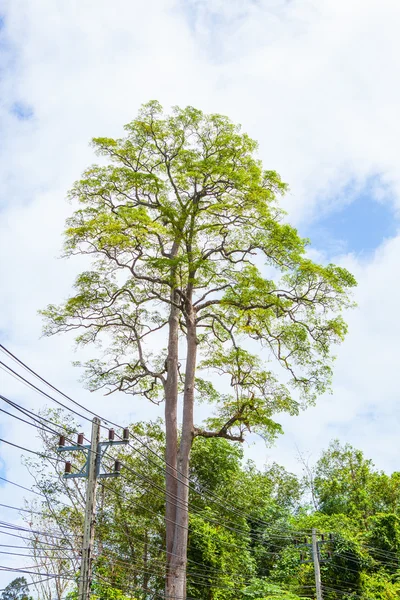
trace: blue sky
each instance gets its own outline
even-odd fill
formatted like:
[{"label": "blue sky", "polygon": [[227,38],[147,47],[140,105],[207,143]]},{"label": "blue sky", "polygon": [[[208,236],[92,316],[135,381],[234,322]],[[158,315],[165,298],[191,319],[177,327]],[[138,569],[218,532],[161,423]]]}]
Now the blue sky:
[{"label": "blue sky", "polygon": [[28,103],[21,101],[15,101],[12,105],[10,110],[11,114],[15,116],[19,120],[23,121],[32,119],[34,115],[33,109]]},{"label": "blue sky", "polygon": [[398,225],[396,211],[390,198],[377,199],[376,189],[379,178],[370,178],[356,193],[350,185],[338,198],[332,197],[329,203],[329,207],[326,211],[322,210],[321,215],[315,214],[313,219],[308,223],[299,227],[300,232],[311,239],[312,246],[324,251],[330,256],[346,253],[352,253],[366,257],[375,251],[384,241],[396,235]]}]

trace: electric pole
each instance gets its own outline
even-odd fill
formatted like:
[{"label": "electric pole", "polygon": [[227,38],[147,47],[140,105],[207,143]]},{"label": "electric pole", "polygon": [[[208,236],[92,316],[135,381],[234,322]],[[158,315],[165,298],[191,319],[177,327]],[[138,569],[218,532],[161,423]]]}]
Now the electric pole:
[{"label": "electric pole", "polygon": [[121,441],[114,441],[115,431],[110,428],[107,442],[100,442],[100,419],[96,417],[92,419],[92,427],[90,444],[85,445],[83,433],[78,434],[78,444],[73,446],[65,446],[65,436],[60,436],[58,452],[83,452],[86,456],[86,460],[82,468],[76,473],[71,473],[71,462],[66,462],[64,478],[75,478],[82,477],[87,479],[83,537],[81,565],[78,589],[78,600],[90,600],[92,577],[92,553],[94,541],[96,516],[96,499],[97,483],[99,478],[115,477],[120,475],[121,463],[116,459],[113,473],[101,472],[101,461],[106,450],[112,445],[125,444],[129,443],[129,429],[125,427]]},{"label": "electric pole", "polygon": [[[312,529],[312,542],[309,544],[309,538],[305,537],[303,541],[294,540],[294,544],[301,550],[304,548],[307,553],[300,553],[300,564],[313,564],[315,573],[316,595],[316,600],[323,600],[322,591],[322,587],[320,571],[320,564],[331,561],[333,558],[333,551],[334,535],[330,532],[327,539],[324,534],[320,535],[321,540],[317,540],[316,529]],[[324,545],[328,545],[327,549]],[[324,549],[322,553],[320,549]]]},{"label": "electric pole", "polygon": [[100,437],[100,421],[96,416],[92,423],[91,442],[90,449],[88,453],[88,469],[85,510],[83,540],[82,550],[81,567],[79,580],[78,597],[79,600],[89,600],[92,575],[92,550],[94,538],[95,526],[96,501],[97,479],[97,464],[101,458],[98,452],[97,453]]},{"label": "electric pole", "polygon": [[316,592],[316,596],[317,600],[323,600],[322,591],[320,571],[319,550],[317,540],[316,530],[312,528],[312,552],[314,567],[315,576]]}]

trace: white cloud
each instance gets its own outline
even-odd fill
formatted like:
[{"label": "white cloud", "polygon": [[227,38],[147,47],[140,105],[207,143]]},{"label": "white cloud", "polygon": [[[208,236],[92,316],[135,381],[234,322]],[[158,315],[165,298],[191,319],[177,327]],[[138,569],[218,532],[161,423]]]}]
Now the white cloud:
[{"label": "white cloud", "polygon": [[[67,392],[84,403],[123,422],[156,414],[152,407],[131,398],[121,397],[119,402],[83,391],[71,366],[71,339],[63,338],[39,340],[41,323],[36,311],[49,302],[57,302],[67,295],[80,264],[58,260],[63,222],[70,209],[64,201],[65,191],[94,158],[88,142],[93,135],[120,135],[123,124],[134,117],[141,102],[155,97],[166,105],[190,103],[207,111],[219,111],[242,123],[245,130],[260,141],[260,154],[267,168],[276,168],[292,188],[284,203],[296,222],[309,219],[350,182],[363,183],[369,176],[378,174],[391,191],[395,205],[400,207],[398,157],[400,86],[398,80],[400,5],[395,0],[347,2],[343,0],[225,2],[214,0],[128,2],[37,0],[6,0],[3,5],[7,30],[3,49],[0,116],[1,120],[0,260],[0,331],[6,331],[10,348]],[[316,454],[335,434],[359,445],[383,468],[395,469],[398,414],[397,404],[398,272],[400,236],[386,243],[373,257],[363,262],[354,257],[343,257],[359,278],[358,309],[349,315],[350,335],[338,354],[334,393],[298,418],[284,420],[287,434],[268,455],[294,467],[295,444]],[[40,407],[42,400],[3,375],[1,389],[30,406]],[[10,479],[26,481],[17,452],[1,446]],[[12,440],[23,439],[28,446],[35,443],[22,427],[4,417],[1,428]],[[33,106],[34,119],[20,122],[9,111],[16,100]],[[10,488],[5,496],[17,504],[21,497]],[[2,575],[0,581],[6,583],[12,577]]]},{"label": "white cloud", "polygon": [[400,234],[384,244],[375,254],[369,262],[362,262],[351,256],[344,257],[342,261],[357,277],[359,285],[355,295],[358,306],[348,314],[349,333],[345,343],[339,349],[336,360],[333,393],[322,398],[315,407],[308,410],[299,417],[283,419],[286,435],[279,440],[276,448],[271,451],[271,456],[277,461],[283,453],[287,464],[296,469],[296,444],[303,452],[311,452],[315,461],[321,450],[335,437],[348,442],[361,449],[381,468],[391,472],[399,469],[395,448],[400,416],[398,396],[398,340],[400,336],[400,323],[397,317],[397,311],[399,287],[396,275],[399,269],[400,245]]}]

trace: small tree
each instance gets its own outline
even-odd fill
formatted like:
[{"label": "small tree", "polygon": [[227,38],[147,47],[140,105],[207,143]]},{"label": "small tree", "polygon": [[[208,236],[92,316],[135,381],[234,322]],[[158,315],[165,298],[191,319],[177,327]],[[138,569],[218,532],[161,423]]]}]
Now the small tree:
[{"label": "small tree", "polygon": [[[81,332],[77,340],[81,345],[103,341],[106,346],[105,359],[92,359],[87,366],[88,387],[143,395],[153,402],[165,401],[166,449],[166,530],[167,562],[166,595],[170,598],[185,598],[188,513],[188,478],[190,449],[196,436],[225,438],[242,441],[246,432],[257,432],[269,441],[282,430],[273,418],[275,412],[297,413],[301,404],[310,403],[328,387],[331,375],[330,346],[342,340],[347,329],[340,313],[349,303],[347,292],[356,282],[344,268],[316,265],[305,255],[306,243],[285,220],[275,198],[287,189],[275,171],[265,171],[254,153],[258,145],[223,115],[205,115],[194,108],[176,109],[166,117],[157,101],[144,105],[137,119],[125,126],[126,136],[121,139],[97,138],[92,141],[98,153],[110,164],[90,167],[72,189],[70,197],[81,205],[69,220],[66,232],[66,254],[87,254],[94,258],[93,269],[77,277],[76,294],[61,306],[50,305],[44,313],[47,319],[46,334],[77,330]],[[202,400],[211,401],[216,413],[200,426],[194,426],[195,389]],[[287,375],[284,386],[257,355],[261,347],[264,360],[277,363]],[[178,440],[178,395],[183,399],[182,430]]]},{"label": "small tree", "polygon": [[20,577],[15,579],[7,585],[1,595],[1,600],[32,600],[31,596],[29,596],[29,590],[27,581],[25,577]]}]

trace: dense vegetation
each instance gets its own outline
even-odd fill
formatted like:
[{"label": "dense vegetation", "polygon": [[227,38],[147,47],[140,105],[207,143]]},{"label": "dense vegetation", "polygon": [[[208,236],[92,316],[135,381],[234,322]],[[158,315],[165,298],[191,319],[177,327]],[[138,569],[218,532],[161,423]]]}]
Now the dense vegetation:
[{"label": "dense vegetation", "polygon": [[[257,600],[315,598],[314,574],[309,545],[311,528],[316,528],[326,541],[321,547],[321,576],[325,600],[363,600],[400,598],[400,508],[399,504],[400,473],[386,474],[377,470],[361,451],[334,440],[324,452],[314,467],[304,469],[303,477],[297,477],[275,463],[260,470],[251,462],[243,460],[242,445],[218,438],[209,440],[199,438],[192,447],[187,598],[198,600]],[[94,575],[94,593],[105,600],[114,600],[126,597],[145,600],[164,598],[165,558],[165,481],[162,462],[156,455],[163,455],[165,437],[160,423],[133,425],[134,445],[117,451],[124,465],[121,478],[103,481],[99,492]],[[47,552],[50,572],[77,573],[83,516],[83,481],[75,479],[68,482],[54,477],[54,469],[62,470],[63,465],[48,458],[26,463],[48,500],[35,503],[35,510],[42,514],[30,516],[28,520],[33,531],[47,532],[46,542],[56,544],[54,550]],[[32,551],[43,562],[43,536],[32,533]],[[47,458],[55,455],[56,437],[42,433]],[[75,595],[71,581],[66,579],[64,589],[58,588],[57,595]],[[40,596],[54,597],[46,584]],[[69,422],[69,434],[78,429]],[[52,419],[63,417],[53,413]]]}]

